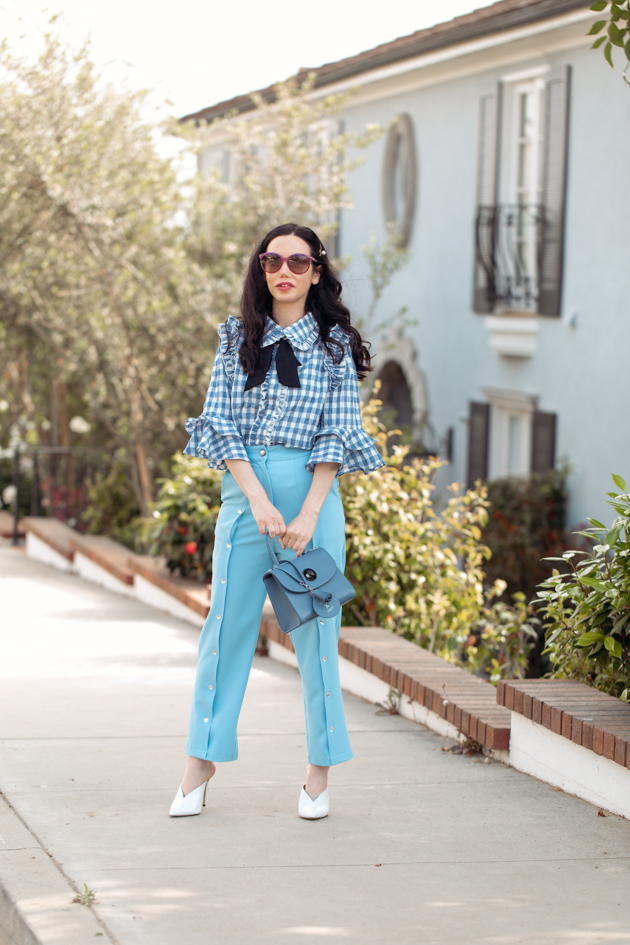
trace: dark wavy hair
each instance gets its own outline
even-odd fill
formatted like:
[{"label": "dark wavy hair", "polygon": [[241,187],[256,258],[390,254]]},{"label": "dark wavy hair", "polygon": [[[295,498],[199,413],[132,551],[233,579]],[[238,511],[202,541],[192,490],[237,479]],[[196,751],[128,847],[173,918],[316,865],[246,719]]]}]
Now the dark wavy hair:
[{"label": "dark wavy hair", "polygon": [[341,284],[319,238],[312,229],[292,223],[287,223],[271,229],[252,254],[244,285],[240,306],[245,333],[239,356],[242,367],[249,376],[255,372],[260,355],[260,348],[267,316],[272,316],[272,306],[273,298],[268,288],[264,273],[260,264],[259,255],[265,252],[272,240],[279,236],[294,235],[306,242],[321,274],[319,282],[311,286],[306,301],[306,310],[312,313],[318,325],[321,339],[337,364],[343,356],[343,348],[336,339],[330,337],[331,329],[338,325],[347,336],[359,379],[363,380],[372,369],[369,351],[358,330],[352,324],[349,310],[341,301]]}]

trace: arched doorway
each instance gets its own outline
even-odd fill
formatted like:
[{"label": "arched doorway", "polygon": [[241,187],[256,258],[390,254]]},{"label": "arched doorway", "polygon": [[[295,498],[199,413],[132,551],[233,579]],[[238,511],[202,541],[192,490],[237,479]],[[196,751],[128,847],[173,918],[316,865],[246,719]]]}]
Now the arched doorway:
[{"label": "arched doorway", "polygon": [[401,429],[404,438],[411,437],[412,433],[414,414],[411,391],[404,373],[398,362],[391,360],[385,363],[378,376],[381,385],[379,396],[383,403],[381,417],[386,426],[392,429]]}]

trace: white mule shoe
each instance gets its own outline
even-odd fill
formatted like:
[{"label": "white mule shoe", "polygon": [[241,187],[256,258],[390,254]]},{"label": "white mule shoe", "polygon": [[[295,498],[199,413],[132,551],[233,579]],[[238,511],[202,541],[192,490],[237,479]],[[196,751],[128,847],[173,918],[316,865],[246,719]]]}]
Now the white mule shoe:
[{"label": "white mule shoe", "polygon": [[205,806],[205,799],[208,781],[206,781],[188,794],[184,796],[181,784],[169,811],[171,817],[184,816],[191,816],[200,814],[202,806]]},{"label": "white mule shoe", "polygon": [[320,819],[326,817],[329,813],[329,798],[328,789],[326,789],[313,800],[308,794],[303,786],[301,790],[298,809],[298,813],[301,818],[308,819]]}]

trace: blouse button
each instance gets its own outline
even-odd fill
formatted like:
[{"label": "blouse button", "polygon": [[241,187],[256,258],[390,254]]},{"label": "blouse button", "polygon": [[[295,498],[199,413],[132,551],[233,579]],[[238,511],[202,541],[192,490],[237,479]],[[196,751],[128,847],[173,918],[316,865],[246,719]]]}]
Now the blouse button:
[{"label": "blouse button", "polygon": [[208,686],[209,690],[213,690],[214,687],[213,684],[211,684]]},{"label": "blouse button", "polygon": [[221,580],[221,584],[225,584],[226,583],[226,579],[224,578],[222,579]]},{"label": "blouse button", "polygon": [[266,450],[265,449],[261,449],[260,451],[260,455],[263,456],[267,455],[266,454]]},{"label": "blouse button", "polygon": [[204,723],[208,723],[209,721],[209,719],[208,718],[204,718]]},{"label": "blouse button", "polygon": [[227,543],[226,547],[228,548],[226,549],[231,549],[231,543]]},{"label": "blouse button", "polygon": [[334,730],[334,726],[331,726],[330,729],[331,732],[335,731]]},{"label": "blouse button", "polygon": [[327,661],[327,656],[323,656],[323,661]]},{"label": "blouse button", "polygon": [[213,655],[217,655],[217,650],[216,649],[212,650],[212,652]]},{"label": "blouse button", "polygon": [[326,622],[322,619],[320,621],[321,626],[322,625]]}]

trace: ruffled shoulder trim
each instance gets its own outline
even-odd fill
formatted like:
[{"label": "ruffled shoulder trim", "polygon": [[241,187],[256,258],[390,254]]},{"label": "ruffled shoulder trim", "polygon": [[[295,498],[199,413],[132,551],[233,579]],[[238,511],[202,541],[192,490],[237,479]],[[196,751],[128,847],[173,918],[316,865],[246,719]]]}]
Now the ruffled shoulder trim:
[{"label": "ruffled shoulder trim", "polygon": [[223,359],[226,372],[231,379],[234,379],[236,367],[236,361],[242,330],[242,321],[233,315],[230,315],[227,322],[220,325],[218,329],[219,345],[219,350]]},{"label": "ruffled shoulder trim", "polygon": [[349,366],[349,362],[352,358],[347,334],[343,329],[336,325],[330,332],[329,337],[343,346],[343,352],[340,358],[339,350],[336,346],[332,346],[334,354],[333,356],[320,338],[320,343],[324,356],[325,365],[329,373],[331,381],[331,389],[337,388],[343,381]]}]

